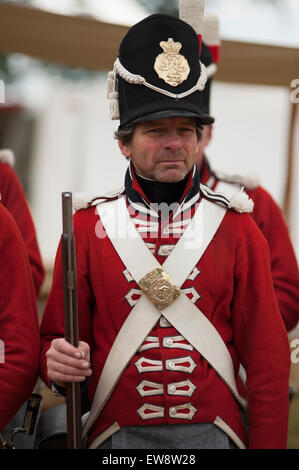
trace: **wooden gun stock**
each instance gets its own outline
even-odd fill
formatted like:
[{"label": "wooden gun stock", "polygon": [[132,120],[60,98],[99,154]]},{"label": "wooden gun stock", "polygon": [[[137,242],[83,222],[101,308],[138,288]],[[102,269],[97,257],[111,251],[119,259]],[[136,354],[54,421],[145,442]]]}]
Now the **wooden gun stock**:
[{"label": "wooden gun stock", "polygon": [[[68,192],[63,192],[62,197],[63,231],[61,239],[63,271],[64,293],[65,325],[65,339],[77,348],[79,340],[77,292],[76,252],[75,251],[75,240],[73,230],[72,201],[72,193]],[[82,445],[81,412],[81,396],[80,383],[72,382],[67,385],[66,395],[67,415],[67,445],[69,449],[80,449]]]}]

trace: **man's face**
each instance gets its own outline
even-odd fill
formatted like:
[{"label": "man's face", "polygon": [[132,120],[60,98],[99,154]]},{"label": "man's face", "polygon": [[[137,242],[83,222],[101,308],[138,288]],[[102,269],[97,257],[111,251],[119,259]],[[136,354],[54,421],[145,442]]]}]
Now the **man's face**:
[{"label": "man's face", "polygon": [[205,149],[210,142],[212,137],[212,125],[204,125],[202,131],[201,139],[200,140],[198,146],[195,163],[196,163],[199,169],[199,171],[201,167],[203,162]]},{"label": "man's face", "polygon": [[138,124],[135,129],[130,143],[124,144],[119,141],[119,146],[123,154],[132,161],[135,169],[138,174],[147,178],[161,182],[177,182],[182,180],[190,171],[194,165],[197,152],[198,144],[196,129],[196,123],[194,119],[186,118],[173,117],[146,122]]}]

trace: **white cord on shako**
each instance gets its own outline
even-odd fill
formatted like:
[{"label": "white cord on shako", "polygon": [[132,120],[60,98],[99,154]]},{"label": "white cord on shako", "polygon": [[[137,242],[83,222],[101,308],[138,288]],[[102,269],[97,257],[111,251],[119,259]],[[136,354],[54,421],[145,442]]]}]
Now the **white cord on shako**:
[{"label": "white cord on shako", "polygon": [[113,71],[109,72],[107,84],[107,94],[110,104],[110,118],[113,120],[119,119],[119,98],[117,88],[117,75],[118,75],[130,84],[143,85],[155,91],[175,99],[181,99],[191,94],[196,91],[201,91],[204,89],[208,76],[207,70],[204,64],[200,62],[201,68],[201,74],[196,84],[190,89],[180,94],[176,94],[155,86],[147,82],[144,77],[130,72],[123,66],[118,57],[114,64]]}]

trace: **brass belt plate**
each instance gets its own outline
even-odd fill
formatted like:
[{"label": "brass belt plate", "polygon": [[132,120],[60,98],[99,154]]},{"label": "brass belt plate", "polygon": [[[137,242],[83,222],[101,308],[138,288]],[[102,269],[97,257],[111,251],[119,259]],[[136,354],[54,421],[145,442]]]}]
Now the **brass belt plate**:
[{"label": "brass belt plate", "polygon": [[157,267],[148,273],[139,281],[139,285],[144,293],[149,299],[158,309],[158,310],[162,310],[171,304],[175,300],[180,296],[180,290],[173,281],[168,275],[162,268]]}]

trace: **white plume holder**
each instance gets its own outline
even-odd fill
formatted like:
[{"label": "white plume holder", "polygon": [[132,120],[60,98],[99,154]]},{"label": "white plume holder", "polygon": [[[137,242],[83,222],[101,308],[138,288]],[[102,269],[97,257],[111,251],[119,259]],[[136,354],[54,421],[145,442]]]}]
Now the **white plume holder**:
[{"label": "white plume holder", "polygon": [[220,46],[221,42],[220,35],[220,29],[219,20],[216,14],[212,13],[207,13],[204,18],[203,27],[203,31],[202,36],[203,40],[207,46]]},{"label": "white plume holder", "polygon": [[188,24],[193,27],[197,35],[202,35],[203,31],[204,12],[204,8],[205,4],[204,0],[179,0],[179,17]]}]

